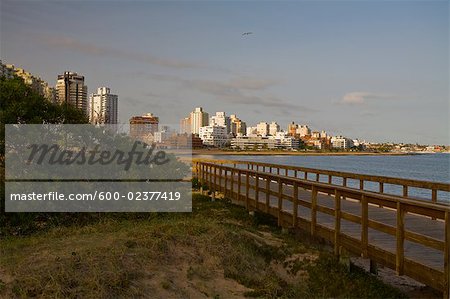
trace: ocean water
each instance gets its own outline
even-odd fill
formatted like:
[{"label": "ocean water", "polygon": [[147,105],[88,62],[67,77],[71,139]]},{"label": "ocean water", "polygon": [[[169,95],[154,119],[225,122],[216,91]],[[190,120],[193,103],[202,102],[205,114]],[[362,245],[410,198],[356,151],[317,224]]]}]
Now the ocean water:
[{"label": "ocean water", "polygon": [[[263,156],[208,155],[194,156],[194,158],[223,159],[253,161],[305,167],[320,169],[342,171],[363,174],[387,176],[392,177],[413,179],[436,182],[450,183],[450,154],[420,154],[416,155],[391,156],[385,155],[358,156],[354,155],[338,156],[283,156],[281,155]],[[418,188],[409,188],[409,195],[413,197],[427,198],[431,198],[431,191]],[[402,188],[397,186],[386,184],[384,188],[385,192],[398,195],[402,194]],[[450,194],[447,192],[438,191],[438,200],[446,203],[450,203]],[[367,183],[367,190],[378,190],[378,183]],[[354,187],[358,186],[359,182],[348,180],[349,186]],[[343,182],[337,178],[332,181],[337,184]],[[328,179],[324,175],[323,182]]]}]

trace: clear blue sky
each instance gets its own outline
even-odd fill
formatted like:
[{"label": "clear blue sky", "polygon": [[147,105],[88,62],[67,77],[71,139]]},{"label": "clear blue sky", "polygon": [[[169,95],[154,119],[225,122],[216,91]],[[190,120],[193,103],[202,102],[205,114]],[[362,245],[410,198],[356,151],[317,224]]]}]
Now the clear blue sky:
[{"label": "clear blue sky", "polygon": [[[89,94],[101,86],[107,86],[119,96],[119,119],[126,123],[131,115],[152,112],[161,117],[161,122],[178,124],[194,107],[201,106],[211,114],[218,110],[237,115],[251,126],[260,121],[276,121],[284,127],[291,121],[309,125],[314,129],[374,141],[390,141],[449,145],[449,1],[226,1],[185,1],[181,2],[131,1],[7,1],[1,0],[1,59],[39,75],[51,84],[55,84],[57,74],[70,70],[85,75]],[[242,36],[248,30],[252,35]]]}]

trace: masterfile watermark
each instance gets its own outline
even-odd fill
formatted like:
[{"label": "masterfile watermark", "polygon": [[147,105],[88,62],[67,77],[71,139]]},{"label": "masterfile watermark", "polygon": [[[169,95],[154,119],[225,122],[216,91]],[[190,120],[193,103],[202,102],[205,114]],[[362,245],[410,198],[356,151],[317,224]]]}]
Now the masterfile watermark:
[{"label": "masterfile watermark", "polygon": [[70,125],[5,125],[5,212],[136,212],[167,211],[186,212],[191,211],[191,184],[190,180],[192,175],[190,163],[192,154],[189,141],[183,146],[168,140],[154,139],[155,132],[147,132],[148,128],[140,128],[138,136],[132,136],[129,130],[118,130],[118,126]]},{"label": "masterfile watermark", "polygon": [[[139,141],[134,141],[131,149],[128,153],[118,149],[112,152],[108,150],[100,150],[100,145],[96,145],[93,149],[87,149],[85,146],[78,150],[65,149],[57,144],[32,144],[28,146],[31,150],[30,155],[27,160],[27,164],[35,163],[41,166],[44,161],[49,165],[70,165],[74,164],[81,165],[107,165],[115,163],[118,165],[123,165],[124,170],[129,170],[132,163],[139,165],[147,165],[154,164],[159,166],[170,162],[167,157],[165,151],[159,150],[155,152],[156,144],[149,145]],[[144,150],[137,150],[139,146]]]}]

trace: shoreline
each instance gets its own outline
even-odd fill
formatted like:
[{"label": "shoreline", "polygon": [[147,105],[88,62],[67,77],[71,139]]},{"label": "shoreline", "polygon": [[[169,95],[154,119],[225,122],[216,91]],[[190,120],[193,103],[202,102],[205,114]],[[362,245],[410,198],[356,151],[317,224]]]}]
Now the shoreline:
[{"label": "shoreline", "polygon": [[220,155],[243,156],[277,156],[281,155],[286,156],[348,156],[352,155],[359,156],[398,156],[417,155],[421,155],[421,153],[403,153],[389,152],[385,153],[381,152],[289,152],[257,151],[232,151],[210,150],[205,150],[193,150],[192,153],[193,156],[202,155]]}]

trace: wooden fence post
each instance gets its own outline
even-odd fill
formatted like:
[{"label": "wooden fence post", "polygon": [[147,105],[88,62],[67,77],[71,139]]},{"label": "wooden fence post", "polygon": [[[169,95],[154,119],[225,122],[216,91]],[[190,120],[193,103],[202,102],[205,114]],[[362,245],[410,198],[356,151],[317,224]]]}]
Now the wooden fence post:
[{"label": "wooden fence post", "polygon": [[247,171],[246,176],[246,186],[245,193],[246,191],[245,196],[246,204],[246,209],[249,210],[249,191],[250,187],[249,182],[249,174]]},{"label": "wooden fence post", "polygon": [[228,170],[226,169],[224,169],[224,188],[223,190],[225,191],[223,191],[225,198],[227,194],[227,188],[228,174]]},{"label": "wooden fence post", "polygon": [[242,176],[241,170],[238,169],[238,177],[237,194],[237,199],[239,203],[241,199],[241,174]]},{"label": "wooden fence post", "polygon": [[335,225],[334,246],[334,250],[336,255],[339,255],[340,239],[339,241],[340,236],[341,218],[341,196],[339,191],[335,189],[335,196],[334,194],[335,200]]},{"label": "wooden fence post", "polygon": [[396,239],[397,243],[396,248],[396,269],[397,275],[403,275],[404,265],[404,229],[405,231],[404,222],[404,217],[405,213],[402,204],[399,202],[397,202],[397,216]]},{"label": "wooden fence post", "polygon": [[256,210],[258,208],[258,204],[259,200],[258,201],[259,195],[259,178],[258,174],[255,174],[255,206]]},{"label": "wooden fence post", "polygon": [[212,188],[213,180],[212,165],[209,165],[208,169],[209,173],[209,181],[208,183],[210,184],[208,184],[210,191],[214,188]]},{"label": "wooden fence post", "polygon": [[270,177],[267,177],[266,180],[266,211],[268,214],[270,211],[270,185],[271,181]]},{"label": "wooden fence post", "polygon": [[230,186],[230,198],[233,199],[234,195],[234,169],[231,169]]},{"label": "wooden fence post", "polygon": [[215,164],[214,167],[214,179],[213,183],[214,187],[213,186],[214,193],[217,189],[217,168]]},{"label": "wooden fence post", "polygon": [[298,219],[298,183],[296,182],[294,182],[293,187],[293,226],[294,228],[297,227]]},{"label": "wooden fence post", "polygon": [[367,258],[368,256],[368,203],[367,199],[365,195],[362,195],[361,200],[361,230],[361,236],[362,250],[362,254],[363,258]]},{"label": "wooden fence post", "polygon": [[444,298],[446,298],[450,299],[450,212],[446,210],[445,215],[445,234],[444,255]]},{"label": "wooden fence post", "polygon": [[317,190],[315,186],[312,186],[311,199],[311,235],[314,236],[315,236],[316,225],[317,221]]},{"label": "wooden fence post", "polygon": [[283,192],[281,179],[278,179],[278,225],[281,226],[282,222],[282,196]]}]

